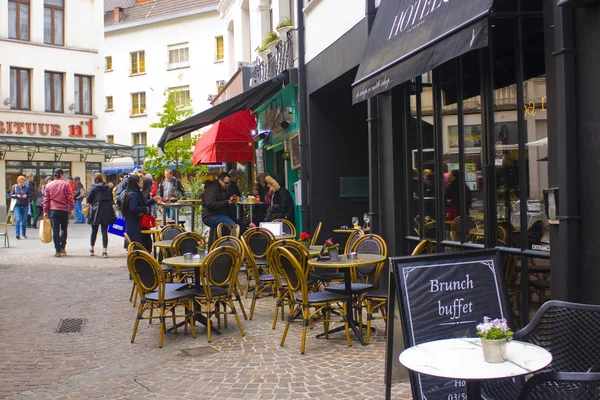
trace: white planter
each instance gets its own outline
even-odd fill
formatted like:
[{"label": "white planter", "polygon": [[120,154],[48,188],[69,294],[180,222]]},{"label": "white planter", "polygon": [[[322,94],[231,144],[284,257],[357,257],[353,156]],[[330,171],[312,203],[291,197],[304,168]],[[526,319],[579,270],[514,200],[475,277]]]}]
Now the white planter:
[{"label": "white planter", "polygon": [[287,42],[287,33],[294,28],[291,26],[286,26],[277,29],[277,32],[281,39],[284,43]]},{"label": "white planter", "polygon": [[267,44],[267,46],[270,52],[275,55],[277,51],[277,46],[281,41],[281,39],[279,39]]},{"label": "white planter", "polygon": [[506,353],[507,339],[490,340],[481,338],[481,342],[484,356],[484,360],[489,363],[500,363],[505,361],[506,357]]},{"label": "white planter", "polygon": [[261,59],[265,64],[268,63],[268,56],[270,53],[270,51],[269,50],[265,50],[259,53],[258,54]]}]

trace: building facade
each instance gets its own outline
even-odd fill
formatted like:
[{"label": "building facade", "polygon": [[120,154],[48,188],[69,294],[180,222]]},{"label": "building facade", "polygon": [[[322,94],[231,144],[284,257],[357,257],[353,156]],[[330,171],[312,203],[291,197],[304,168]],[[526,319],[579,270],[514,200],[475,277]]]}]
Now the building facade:
[{"label": "building facade", "polygon": [[104,83],[103,61],[103,5],[101,1],[25,0],[0,0],[0,177],[4,182],[0,187],[0,205],[7,205],[7,194],[19,175],[34,172],[36,183],[46,176],[51,176],[53,168],[62,167],[69,176],[80,176],[86,187],[90,185],[93,171],[100,170],[102,162],[115,156],[130,154],[130,147],[105,144],[103,87]]},{"label": "building facade", "polygon": [[175,0],[158,0],[151,2],[139,1],[120,3],[114,2],[109,5],[124,5],[106,10],[104,24],[105,56],[102,63],[105,85],[103,102],[106,124],[107,140],[129,145],[155,145],[162,132],[163,128],[151,128],[150,124],[158,122],[157,112],[162,112],[167,92],[176,92],[175,100],[183,106],[189,99],[194,113],[202,111],[210,106],[210,100],[222,89],[228,76],[226,67],[227,57],[224,51],[224,39],[221,21],[217,9],[218,1],[208,0],[179,1]]}]

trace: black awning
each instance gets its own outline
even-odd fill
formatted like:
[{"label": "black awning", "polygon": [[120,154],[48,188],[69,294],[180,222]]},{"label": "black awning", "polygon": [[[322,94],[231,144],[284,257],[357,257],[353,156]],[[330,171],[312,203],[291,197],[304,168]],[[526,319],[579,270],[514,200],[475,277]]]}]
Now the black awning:
[{"label": "black awning", "polygon": [[494,0],[382,0],[353,86],[353,104],[358,103],[428,71],[451,59],[475,49],[487,46],[488,42],[487,23],[487,16]]},{"label": "black awning", "polygon": [[165,144],[170,141],[216,122],[239,111],[246,110],[252,110],[258,107],[279,91],[286,84],[290,82],[290,76],[289,71],[285,71],[280,74],[238,95],[202,112],[191,117],[175,125],[165,128],[165,129],[157,145],[160,149],[164,149]]},{"label": "black awning", "polygon": [[69,154],[92,155],[102,155],[112,157],[120,157],[131,156],[133,150],[132,146],[110,143],[100,140],[76,139],[51,138],[37,137],[5,136],[0,136],[0,151],[24,152],[33,153]]}]

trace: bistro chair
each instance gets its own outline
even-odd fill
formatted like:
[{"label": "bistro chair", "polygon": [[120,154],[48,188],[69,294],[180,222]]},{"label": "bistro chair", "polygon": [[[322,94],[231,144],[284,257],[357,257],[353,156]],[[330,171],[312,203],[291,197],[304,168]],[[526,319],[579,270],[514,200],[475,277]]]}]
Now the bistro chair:
[{"label": "bistro chair", "polygon": [[[194,232],[182,232],[173,239],[170,252],[172,257],[181,256],[187,253],[197,254],[198,241],[206,246],[206,242],[204,238],[201,234]],[[177,282],[184,282],[188,281],[193,282],[194,279],[195,267],[181,267],[177,266],[175,269],[175,278]]]},{"label": "bistro chair", "polygon": [[0,223],[0,237],[4,236],[4,247],[10,247],[9,239],[8,228],[11,224],[11,216],[7,209],[4,223]]},{"label": "bistro chair", "polygon": [[[188,290],[178,291],[171,291],[167,290],[164,275],[157,261],[146,251],[134,250],[128,256],[128,266],[130,273],[133,277],[140,295],[140,302],[131,340],[131,343],[134,343],[140,320],[145,319],[153,320],[152,311],[156,307],[159,312],[160,329],[159,338],[159,347],[162,348],[163,344],[163,336],[166,329],[166,314],[170,311],[173,325],[173,329],[176,333],[177,327],[176,318],[181,317],[185,318],[186,322],[184,333],[187,333],[187,322],[191,325],[192,337],[196,337],[194,324],[193,307],[193,292]],[[176,307],[182,305],[185,309],[185,314],[176,314]],[[146,318],[144,315],[146,311],[150,311],[150,315]]]},{"label": "bistro chair", "polygon": [[544,348],[552,354],[552,362],[544,369],[535,373],[523,386],[523,379],[511,380],[488,381],[482,384],[484,399],[491,400],[520,399],[545,400],[549,399],[596,400],[600,398],[600,372],[597,372],[600,367],[600,341],[597,334],[600,330],[600,305],[591,305],[552,300],[543,304],[528,325],[514,334],[514,339],[534,344]]},{"label": "bistro chair", "polygon": [[212,316],[216,315],[219,329],[221,325],[221,316],[224,316],[224,327],[227,328],[227,315],[231,314],[235,317],[241,336],[245,336],[243,328],[233,301],[232,296],[242,262],[242,260],[239,256],[239,251],[232,247],[228,246],[222,246],[214,249],[206,256],[202,273],[202,286],[194,289],[194,297],[199,309],[195,312],[205,315],[207,320],[207,339],[210,344],[212,339],[211,336]]},{"label": "bistro chair", "polygon": [[282,224],[282,233],[285,235],[291,235],[296,236],[296,229],[295,227],[289,220],[285,219],[274,219],[273,222],[281,222]]},{"label": "bistro chair", "polygon": [[431,221],[424,224],[424,238],[427,239],[432,240],[436,240],[436,223],[435,221]]},{"label": "bistro chair", "polygon": [[220,238],[224,236],[232,236],[231,234],[233,229],[230,225],[224,222],[222,222],[218,224],[216,234],[217,234],[217,238]]},{"label": "bistro chair", "polygon": [[[246,255],[247,257],[252,254],[255,267],[258,269],[259,276],[263,273],[268,274],[268,270],[266,258],[266,254],[269,247],[275,239],[274,235],[268,230],[264,228],[257,227],[246,230],[242,236],[247,250]],[[256,273],[249,268],[246,268],[246,276],[247,274],[245,293],[246,299],[248,295],[250,282],[252,279],[256,279]]]},{"label": "bistro chair", "polygon": [[[233,236],[223,236],[215,241],[211,246],[210,251],[211,251],[219,247],[229,246],[232,247],[238,251],[238,255],[242,261],[245,259],[245,247],[243,243],[240,239]],[[248,321],[248,317],[243,304],[241,300],[241,294],[242,292],[239,280],[239,274],[236,278],[236,282],[234,290],[234,294],[242,312],[244,319]]]},{"label": "bistro chair", "polygon": [[[461,241],[462,224],[460,215],[451,221],[451,235],[450,239],[454,241]],[[471,230],[479,228],[476,219],[470,216],[466,216],[466,230],[465,239],[468,241]]]},{"label": "bistro chair", "polygon": [[[159,234],[159,241],[168,240],[172,240],[178,235],[186,231],[182,226],[178,225],[171,224],[162,228]],[[171,250],[168,248],[161,248],[160,255],[159,261],[164,258],[168,258],[172,256]]]},{"label": "bistro chair", "polygon": [[[270,270],[264,270],[256,263],[256,259],[254,253],[250,249],[245,239],[242,239],[246,249],[245,253],[246,255],[246,270],[247,274],[246,291],[248,291],[248,284],[251,279],[255,281],[255,282],[250,311],[250,320],[252,320],[257,300],[263,297],[275,294],[277,288],[274,274],[270,273]],[[268,248],[265,255],[268,256]]]},{"label": "bistro chair", "polygon": [[241,229],[239,224],[236,224],[231,230],[230,236],[234,237],[239,239],[240,237]]},{"label": "bistro chair", "polygon": [[[301,354],[305,353],[307,330],[314,316],[321,314],[323,318],[324,332],[327,340],[330,322],[340,322],[344,324],[348,346],[352,345],[347,322],[345,295],[324,291],[309,293],[305,270],[293,254],[286,248],[279,246],[274,252],[272,259],[275,273],[283,277],[288,287],[286,294],[288,300],[292,305],[279,345],[283,347],[291,322],[302,322]],[[332,311],[338,311],[341,315],[338,319],[332,319]]]},{"label": "bistro chair", "polygon": [[321,231],[322,227],[322,222],[319,222],[316,227],[314,232],[312,236],[310,245],[313,246],[317,245],[317,241]]}]

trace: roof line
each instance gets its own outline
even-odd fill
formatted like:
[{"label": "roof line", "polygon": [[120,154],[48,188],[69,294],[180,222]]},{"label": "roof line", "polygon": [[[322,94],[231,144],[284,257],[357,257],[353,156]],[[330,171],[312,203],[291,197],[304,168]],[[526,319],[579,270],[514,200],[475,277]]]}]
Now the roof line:
[{"label": "roof line", "polygon": [[164,15],[150,18],[146,18],[127,23],[119,23],[108,26],[104,28],[104,32],[111,32],[128,29],[160,22],[206,13],[212,11],[217,11],[217,4],[205,6],[196,9],[183,11],[182,12]]}]

